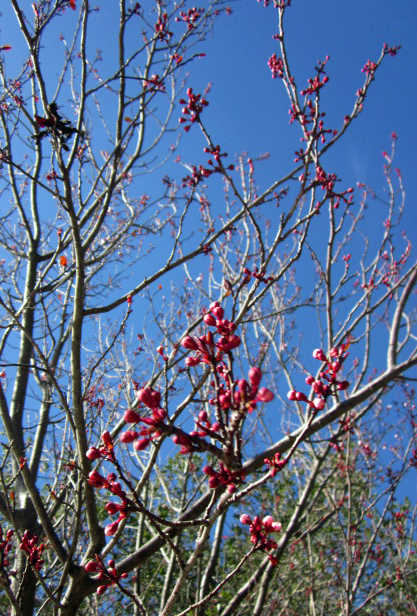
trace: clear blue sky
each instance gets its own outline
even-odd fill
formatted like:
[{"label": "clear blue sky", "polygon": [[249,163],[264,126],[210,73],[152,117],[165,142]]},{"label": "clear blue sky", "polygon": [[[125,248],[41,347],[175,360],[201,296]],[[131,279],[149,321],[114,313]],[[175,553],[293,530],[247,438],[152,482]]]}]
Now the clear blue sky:
[{"label": "clear blue sky", "polygon": [[[334,171],[341,177],[345,188],[359,181],[367,183],[379,193],[384,187],[382,150],[389,150],[392,130],[398,134],[396,164],[401,170],[408,199],[403,227],[412,241],[416,239],[416,208],[413,202],[417,193],[416,155],[417,131],[417,36],[417,2],[413,0],[293,0],[286,22],[287,48],[290,63],[300,89],[304,87],[318,60],[330,56],[327,70],[330,80],[323,92],[322,97],[327,114],[326,123],[333,128],[341,128],[345,114],[351,113],[357,89],[363,84],[362,68],[367,60],[377,60],[384,42],[403,47],[395,58],[387,57],[379,71],[361,115],[324,162],[328,173]],[[191,64],[188,84],[199,93],[212,83],[208,98],[210,105],[204,112],[204,121],[214,141],[229,153],[229,159],[245,150],[253,158],[269,151],[271,158],[256,167],[256,178],[260,191],[292,169],[295,150],[299,148],[300,131],[296,125],[289,125],[289,102],[280,79],[272,79],[267,63],[269,57],[278,50],[278,43],[271,37],[277,32],[276,11],[254,0],[238,0],[230,3],[233,10],[232,16],[220,15],[212,35],[200,46],[207,56]],[[115,51],[110,47],[115,35],[114,21],[111,17],[112,5],[108,0],[96,0],[103,10],[97,17],[101,22],[89,42],[92,49],[103,48],[104,62],[111,63]],[[14,47],[7,55],[7,62],[18,67],[27,56],[27,49],[20,48],[16,33],[16,22],[9,3],[5,3],[0,21],[0,45],[9,43]],[[57,21],[53,36],[45,38],[43,62],[48,62],[48,69],[54,74],[54,48],[62,57],[62,45],[57,41],[60,28],[72,31],[77,15],[69,10]],[[181,140],[181,157],[188,163],[205,163],[207,157],[203,153],[204,142],[196,127]],[[22,0],[21,4],[31,21],[33,16],[30,0]],[[138,189],[152,194],[152,179]],[[63,112],[70,117],[71,109],[65,107]],[[185,172],[174,169],[180,179]],[[56,87],[52,78],[49,88]]]},{"label": "clear blue sky", "polygon": [[[362,68],[367,59],[377,60],[383,43],[403,46],[396,57],[387,59],[377,76],[362,114],[346,136],[333,152],[332,160],[341,176],[349,183],[359,181],[370,183],[376,190],[383,187],[381,151],[389,149],[391,131],[398,133],[396,166],[401,168],[409,201],[408,206],[416,223],[415,207],[411,204],[417,191],[416,154],[417,128],[417,3],[413,0],[351,0],[295,0],[287,14],[287,39],[289,60],[300,86],[304,86],[317,60],[329,55],[328,73],[330,80],[323,95],[329,126],[339,128],[342,124],[344,115],[351,111],[357,90],[363,82]],[[209,96],[210,104],[206,118],[210,118],[214,133],[219,133],[226,149],[236,152],[246,150],[255,156],[267,151],[271,153],[271,161],[262,165],[266,186],[278,173],[288,171],[293,160],[292,152],[299,144],[299,129],[288,124],[288,100],[280,79],[271,80],[267,60],[279,47],[272,37],[276,30],[276,12],[253,0],[243,0],[232,4],[233,16],[219,20],[213,38],[207,45],[207,58],[200,64],[198,78],[204,86],[209,80],[213,85]]]},{"label": "clear blue sky", "polygon": [[[416,149],[417,139],[417,0],[294,0],[287,16],[287,47],[290,63],[300,88],[304,87],[308,77],[314,76],[316,62],[330,55],[327,72],[331,80],[322,93],[329,126],[337,129],[342,126],[344,116],[352,111],[356,92],[363,82],[362,68],[367,60],[377,60],[384,42],[403,47],[395,58],[387,57],[378,73],[362,113],[342,140],[325,160],[327,172],[337,172],[345,188],[361,180],[379,192],[384,190],[382,151],[390,148],[392,130],[398,134],[396,165],[401,169],[407,196],[407,202],[404,228],[410,239],[416,241],[417,214],[414,202],[417,191]],[[276,13],[272,7],[266,8],[255,0],[241,0],[230,3],[234,14],[221,16],[212,35],[200,48],[208,55],[191,66],[188,84],[200,93],[210,83],[209,106],[204,113],[204,121],[214,141],[229,153],[230,163],[235,155],[245,151],[254,158],[266,152],[270,152],[270,159],[257,167],[256,179],[261,191],[292,169],[295,150],[300,147],[298,126],[289,125],[288,99],[281,81],[272,78],[266,61],[274,52],[279,53],[277,42],[271,37],[277,32]],[[18,65],[28,54],[16,45],[14,36],[15,20],[10,19],[10,4],[3,0],[0,45],[9,43],[14,47],[7,60]],[[204,143],[193,128],[189,135],[184,135],[181,144],[183,161],[198,164],[206,161],[202,151]],[[92,48],[108,48],[114,34],[113,19],[106,19],[90,41]],[[96,0],[106,14],[115,0]],[[31,0],[22,0],[21,4],[32,18]],[[75,16],[69,10],[64,19],[75,21]],[[53,72],[53,54],[51,50],[50,61]],[[111,53],[105,56],[107,62],[111,62]],[[59,46],[56,40],[51,40],[51,45]]]},{"label": "clear blue sky", "polygon": [[[324,92],[328,125],[338,129],[342,124],[344,115],[351,111],[357,90],[363,82],[362,67],[367,60],[378,58],[383,42],[403,46],[396,58],[387,58],[374,83],[363,113],[332,155],[336,171],[348,183],[367,182],[377,189],[383,186],[381,151],[389,148],[391,130],[399,134],[396,165],[400,167],[409,199],[417,192],[417,175],[415,169],[415,149],[417,141],[417,2],[413,0],[294,0],[287,14],[287,43],[290,62],[300,87],[304,86],[308,77],[312,76],[316,61],[330,55],[328,70],[330,81]],[[253,157],[265,152],[271,153],[271,160],[260,167],[258,179],[261,189],[292,167],[293,151],[299,147],[299,129],[288,124],[288,100],[280,79],[271,80],[267,60],[279,47],[271,37],[277,30],[275,9],[255,0],[231,0],[232,16],[220,16],[211,37],[200,48],[208,55],[190,67],[189,83],[199,92],[210,82],[213,86],[208,96],[210,104],[204,115],[214,139],[232,155],[246,151]],[[15,44],[16,21],[9,6],[2,7],[0,44],[14,44],[13,51],[7,54],[7,62],[18,66],[28,53]],[[107,12],[107,21],[102,21],[90,46],[105,49],[114,35],[114,22]],[[76,16],[71,11],[57,21],[58,29],[74,20]],[[24,0],[21,4],[31,21],[33,16],[30,0]],[[190,155],[199,152],[199,162],[203,162],[200,146],[194,146],[189,139]],[[47,39],[43,42],[59,49],[63,47],[56,40]],[[98,5],[107,8],[101,12],[104,18],[109,7],[98,1]],[[104,56],[107,62],[113,57],[109,54]],[[53,54],[47,54],[52,66]]]}]

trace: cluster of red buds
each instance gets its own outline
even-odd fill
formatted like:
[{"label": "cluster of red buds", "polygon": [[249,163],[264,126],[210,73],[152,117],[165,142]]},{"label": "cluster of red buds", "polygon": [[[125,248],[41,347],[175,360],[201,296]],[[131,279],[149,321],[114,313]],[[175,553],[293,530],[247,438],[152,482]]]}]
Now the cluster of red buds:
[{"label": "cluster of red buds", "polygon": [[113,439],[108,431],[102,432],[101,438],[103,445],[99,448],[93,447],[89,448],[86,454],[86,457],[91,460],[102,458],[111,462],[114,462],[115,458],[114,447]]},{"label": "cluster of red buds", "polygon": [[176,17],[175,22],[183,22],[187,23],[187,29],[190,30],[194,28],[197,20],[202,16],[205,11],[205,8],[200,8],[192,7],[187,12],[183,11],[180,12],[180,17]]},{"label": "cluster of red buds", "polygon": [[272,78],[274,79],[278,77],[282,79],[283,77],[284,79],[284,66],[283,61],[281,58],[277,57],[275,53],[269,58],[268,63],[268,65],[271,70]]},{"label": "cluster of red buds", "polygon": [[168,16],[165,11],[158,19],[155,25],[155,29],[156,35],[161,41],[168,41],[172,37],[173,33],[168,30]]},{"label": "cluster of red buds", "polygon": [[409,510],[405,510],[407,511],[402,511],[396,512],[394,516],[395,522],[395,530],[397,533],[398,537],[403,537],[405,532],[405,524],[408,513],[409,515]]},{"label": "cluster of red buds", "polygon": [[165,86],[163,81],[158,74],[153,74],[148,80],[144,80],[143,83],[144,89],[148,90],[152,92],[157,91],[165,92]]},{"label": "cluster of red buds", "polygon": [[362,73],[364,73],[371,76],[372,79],[377,68],[377,64],[376,63],[371,61],[372,60],[368,60],[362,69]]},{"label": "cluster of red buds", "polygon": [[191,169],[191,175],[188,175],[182,179],[182,187],[190,186],[188,187],[194,187],[198,185],[204,179],[210,177],[214,172],[214,170],[203,167],[203,165],[196,166],[192,164]]},{"label": "cluster of red buds", "polygon": [[122,502],[120,505],[112,502],[108,502],[105,507],[109,515],[119,514],[118,519],[105,527],[105,536],[113,536],[117,531],[119,525],[122,520],[128,517],[129,513],[133,509],[131,501],[127,498],[126,493],[122,488],[120,483],[117,480],[115,473],[109,473],[105,479],[98,471],[94,470],[89,473],[88,483],[95,488],[99,489],[103,488],[109,490],[114,495],[120,498]]},{"label": "cluster of red buds", "polygon": [[315,68],[317,74],[314,79],[308,78],[308,87],[304,90],[300,92],[302,96],[309,95],[313,94],[319,90],[329,81],[329,77],[325,73],[325,66],[329,59],[328,55],[324,61],[319,61],[317,66]]},{"label": "cluster of red buds", "polygon": [[248,374],[249,384],[244,378],[237,381],[237,389],[234,394],[234,403],[240,407],[243,406],[250,414],[256,407],[256,402],[269,402],[273,400],[274,394],[268,389],[264,387],[259,387],[262,376],[262,371],[257,367],[251,367]]},{"label": "cluster of red buds", "polygon": [[120,442],[127,443],[135,442],[134,446],[137,451],[143,450],[149,445],[151,441],[161,436],[165,425],[165,420],[167,417],[167,413],[165,409],[160,408],[161,397],[160,393],[150,388],[142,388],[137,391],[136,395],[140,402],[148,408],[152,410],[152,417],[144,417],[132,409],[127,410],[124,414],[124,419],[126,423],[143,423],[146,427],[142,428],[138,431],[134,430],[128,430],[120,435]]},{"label": "cluster of red buds", "polygon": [[401,45],[391,47],[385,43],[383,45],[383,51],[385,55],[396,56],[397,52],[401,49]]},{"label": "cluster of red buds", "polygon": [[44,561],[41,557],[43,552],[46,546],[42,543],[38,546],[38,538],[36,534],[32,535],[27,529],[22,536],[22,540],[20,544],[20,549],[28,554],[29,563],[38,571],[41,571]]},{"label": "cluster of red buds", "polygon": [[[337,209],[341,200],[348,205],[352,204],[353,198],[353,188],[351,187],[342,192],[335,192],[334,189],[338,179],[336,174],[326,174],[324,170],[317,164],[316,173],[315,184],[321,186],[322,190],[326,190],[326,199],[328,198],[332,199],[334,208]],[[349,194],[349,197],[345,196]]]},{"label": "cluster of red buds", "polygon": [[318,380],[311,376],[306,377],[306,383],[311,386],[315,397],[311,402],[303,392],[292,390],[287,395],[288,399],[294,401],[305,402],[316,412],[324,409],[326,401],[329,396],[336,395],[338,391],[345,391],[350,383],[344,380],[339,380],[339,373],[345,360],[348,355],[347,350],[351,344],[349,342],[333,348],[329,351],[330,359],[328,359],[322,349],[316,349],[313,353],[313,357],[327,365],[326,369],[320,372]]},{"label": "cluster of red buds", "polygon": [[209,488],[214,489],[220,485],[224,485],[229,493],[235,493],[237,484],[241,483],[245,480],[245,475],[244,471],[233,471],[227,468],[220,462],[220,471],[218,472],[208,465],[203,468],[204,473],[209,476]]},{"label": "cluster of red buds", "polygon": [[203,320],[209,327],[216,327],[217,333],[221,336],[217,343],[214,340],[211,331],[201,337],[189,336],[184,337],[181,341],[181,345],[188,350],[195,351],[196,355],[191,357],[187,357],[185,362],[188,367],[195,366],[202,362],[211,365],[213,365],[220,362],[224,353],[227,353],[236,348],[241,344],[241,338],[233,333],[236,328],[236,324],[224,318],[224,311],[218,302],[213,302],[209,307],[209,312],[206,313]]},{"label": "cluster of red buds", "polygon": [[[207,162],[209,168],[200,165],[197,167],[192,164],[192,174],[183,178],[183,186],[188,186],[195,187],[199,182],[215,173],[223,173],[225,168],[222,164],[221,163],[221,157],[227,157],[228,153],[220,153],[220,146],[218,146],[203,149],[205,153],[212,154],[214,159],[217,164],[214,164],[213,160],[209,159]],[[235,167],[232,163],[226,167],[227,170],[233,171]]]},{"label": "cluster of red buds", "polygon": [[255,545],[257,549],[261,550],[268,554],[268,557],[272,565],[276,566],[278,562],[274,555],[267,553],[277,548],[277,543],[273,540],[268,538],[268,534],[274,532],[280,532],[282,528],[281,522],[274,522],[272,516],[267,516],[262,519],[256,516],[252,520],[249,515],[243,514],[240,518],[240,522],[249,526],[250,535],[251,535],[250,541]]},{"label": "cluster of red buds", "polygon": [[267,465],[270,470],[270,476],[273,477],[287,465],[289,459],[281,458],[281,454],[279,452],[274,455],[273,459],[265,458],[263,462]]},{"label": "cluster of red buds", "polygon": [[[204,316],[203,321],[210,327],[215,327],[220,338],[216,341],[211,331],[201,337],[187,336],[181,340],[181,345],[188,350],[195,351],[196,355],[186,357],[185,362],[188,367],[196,366],[200,363],[208,364],[216,368],[217,373],[225,379],[225,384],[217,385],[217,398],[210,400],[211,404],[217,405],[224,411],[230,409],[235,410],[242,409],[252,412],[256,407],[256,402],[270,402],[274,396],[272,392],[264,387],[259,387],[263,372],[257,367],[252,367],[249,371],[248,376],[249,382],[244,379],[237,380],[232,391],[225,366],[223,362],[223,356],[239,346],[241,342],[240,338],[235,334],[236,324],[224,318],[224,311],[218,302],[214,302],[209,306],[209,310]],[[211,386],[215,386],[214,381]]]},{"label": "cluster of red buds", "polygon": [[9,584],[9,573],[7,570],[9,566],[9,562],[8,555],[12,547],[12,540],[14,532],[13,530],[9,529],[4,536],[2,527],[0,524],[0,577]]},{"label": "cluster of red buds", "polygon": [[83,567],[87,573],[98,573],[97,579],[104,583],[98,587],[96,592],[100,595],[106,591],[108,587],[115,585],[120,579],[129,577],[127,573],[120,574],[117,570],[113,559],[109,560],[106,567],[105,565],[100,557],[96,555],[95,560],[90,561]]},{"label": "cluster of red buds", "polygon": [[242,272],[247,276],[251,276],[260,281],[266,284],[267,284],[272,281],[273,281],[273,277],[266,277],[265,275],[265,271],[258,271],[258,267],[255,267],[253,271],[245,267]]},{"label": "cluster of red buds", "polygon": [[187,105],[182,108],[182,113],[184,117],[180,117],[179,123],[183,123],[190,122],[183,128],[187,133],[190,129],[192,124],[200,121],[200,116],[204,108],[208,106],[208,101],[204,98],[201,97],[201,94],[194,94],[192,88],[188,88],[187,92],[188,100],[180,99],[179,101],[181,105]]}]

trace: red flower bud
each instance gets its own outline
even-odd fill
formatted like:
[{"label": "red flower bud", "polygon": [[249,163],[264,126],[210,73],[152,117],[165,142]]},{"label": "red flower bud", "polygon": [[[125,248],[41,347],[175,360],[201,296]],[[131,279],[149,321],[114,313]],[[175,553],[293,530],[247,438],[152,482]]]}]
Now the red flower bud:
[{"label": "red flower bud", "polygon": [[143,450],[149,445],[150,441],[150,439],[146,438],[142,438],[144,439],[137,440],[134,445],[135,450],[139,451]]},{"label": "red flower bud", "polygon": [[203,319],[205,323],[209,326],[215,326],[216,324],[216,318],[211,314],[206,314]]},{"label": "red flower bud", "polygon": [[317,349],[313,351],[313,358],[317,359],[321,361],[326,361],[326,357],[322,349]]},{"label": "red flower bud", "polygon": [[104,431],[101,436],[101,439],[108,449],[114,450],[113,449],[114,447],[113,440],[109,432],[108,431]]},{"label": "red flower bud", "polygon": [[106,526],[104,532],[106,536],[110,536],[114,535],[117,531],[119,523],[120,522],[116,521]]},{"label": "red flower bud", "polygon": [[154,391],[149,388],[143,388],[139,390],[136,394],[138,398],[143,404],[149,408],[153,409],[158,407],[160,402],[161,397],[159,392]]},{"label": "red flower bud", "polygon": [[91,447],[86,453],[86,457],[91,460],[93,460],[97,459],[101,457],[101,455],[98,449],[94,447]]},{"label": "red flower bud", "polygon": [[240,345],[241,341],[240,337],[236,335],[228,335],[230,336],[223,337],[217,346],[223,351],[227,352],[233,349],[238,347]]},{"label": "red flower bud", "polygon": [[274,396],[274,395],[271,391],[266,388],[263,387],[258,390],[257,396],[257,400],[261,401],[262,402],[269,402],[273,400]]},{"label": "red flower bud", "polygon": [[248,384],[246,380],[244,379],[240,379],[237,384],[238,386],[239,391],[243,393],[246,393],[248,386]]},{"label": "red flower bud", "polygon": [[219,484],[219,480],[217,476],[215,475],[210,477],[209,478],[209,486],[211,489],[215,489],[218,485]]},{"label": "red flower bud", "polygon": [[321,398],[316,397],[313,401],[314,408],[319,411],[322,410],[325,406],[325,401]]},{"label": "red flower bud", "polygon": [[154,408],[152,414],[155,420],[162,421],[167,417],[167,413],[165,409],[159,408]]},{"label": "red flower bud", "polygon": [[198,350],[199,347],[194,338],[190,336],[185,336],[181,341],[181,347],[182,345],[185,349],[192,350]]},{"label": "red flower bud", "polygon": [[114,495],[122,497],[124,494],[124,493],[119,482],[113,482],[110,489]]},{"label": "red flower bud", "polygon": [[138,433],[133,430],[129,430],[125,432],[120,434],[120,442],[127,444],[132,442],[138,438]]},{"label": "red flower bud", "polygon": [[319,380],[317,380],[312,383],[312,387],[315,393],[323,393],[323,383]]},{"label": "red flower bud", "polygon": [[185,359],[185,363],[187,367],[192,367],[197,365],[201,362],[200,361],[198,358],[194,357],[188,357]]},{"label": "red flower bud", "polygon": [[98,564],[94,561],[89,561],[91,562],[86,563],[84,567],[84,568],[87,573],[91,573],[96,572],[98,568]]},{"label": "red flower bud", "polygon": [[118,512],[118,508],[116,504],[112,502],[108,502],[105,506],[106,509],[109,515],[114,515]]},{"label": "red flower bud", "polygon": [[138,413],[131,409],[128,410],[124,412],[124,421],[127,423],[136,423],[140,421],[140,416]]},{"label": "red flower bud", "polygon": [[342,391],[346,390],[349,385],[349,382],[347,381],[342,381],[337,384],[337,389],[341,391]]},{"label": "red flower bud", "polygon": [[253,387],[257,387],[259,384],[261,380],[262,376],[262,372],[259,367],[253,367],[251,368],[250,368],[248,376],[251,383]]},{"label": "red flower bud", "polygon": [[222,307],[220,306],[215,306],[211,311],[218,319],[222,319],[224,315],[224,311]]},{"label": "red flower bud", "polygon": [[94,470],[89,473],[89,479],[90,485],[92,485],[95,487],[101,487],[107,484],[109,484],[108,483],[104,477],[99,474],[96,470]]},{"label": "red flower bud", "polygon": [[307,402],[308,401],[307,397],[304,393],[300,392],[296,392],[295,396],[296,400],[301,401]]}]

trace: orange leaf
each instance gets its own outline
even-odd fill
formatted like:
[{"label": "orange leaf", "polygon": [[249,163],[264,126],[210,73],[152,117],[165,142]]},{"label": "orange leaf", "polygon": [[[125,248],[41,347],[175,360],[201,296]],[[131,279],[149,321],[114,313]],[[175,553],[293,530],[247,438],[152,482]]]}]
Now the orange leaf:
[{"label": "orange leaf", "polygon": [[132,118],[131,118],[127,116],[125,117],[124,118],[125,121],[130,123],[131,121],[132,123]]},{"label": "orange leaf", "polygon": [[60,259],[60,264],[62,267],[66,267],[68,265],[68,261],[66,256],[61,256]]},{"label": "orange leaf", "polygon": [[0,46],[0,51],[8,51],[12,49],[13,48],[9,45],[5,45],[1,47]]}]

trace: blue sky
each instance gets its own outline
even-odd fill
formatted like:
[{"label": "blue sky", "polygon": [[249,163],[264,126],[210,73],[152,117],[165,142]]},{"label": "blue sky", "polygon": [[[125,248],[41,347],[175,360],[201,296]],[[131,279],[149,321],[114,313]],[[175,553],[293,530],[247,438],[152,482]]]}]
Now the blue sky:
[{"label": "blue sky", "polygon": [[[381,152],[389,148],[391,131],[398,133],[396,165],[400,167],[410,201],[416,193],[415,151],[417,135],[416,101],[417,97],[417,4],[412,0],[393,2],[389,0],[346,1],[338,0],[295,0],[287,14],[287,47],[291,65],[301,87],[312,74],[316,61],[330,55],[328,66],[329,82],[323,94],[329,126],[340,128],[344,115],[351,111],[357,90],[363,82],[362,67],[368,59],[378,59],[383,42],[403,46],[397,57],[387,58],[376,78],[363,112],[345,138],[335,149],[332,158],[340,175],[348,181],[371,183],[376,190],[383,184]],[[213,132],[220,134],[226,150],[238,152],[246,149],[253,157],[267,151],[271,153],[271,161],[262,166],[267,184],[280,171],[288,171],[292,162],[292,151],[298,146],[299,132],[297,127],[288,125],[288,99],[279,79],[271,80],[267,60],[279,47],[271,36],[277,31],[275,10],[253,0],[232,3],[233,16],[219,20],[213,38],[207,45],[207,57],[199,66],[197,78],[200,83],[211,82],[210,106],[205,117],[210,118]]]},{"label": "blue sky", "polygon": [[[340,176],[348,183],[360,181],[371,184],[376,190],[383,184],[381,151],[389,149],[391,131],[399,134],[396,164],[400,168],[410,200],[417,190],[414,152],[417,135],[416,101],[417,97],[417,3],[413,0],[354,0],[347,2],[340,0],[294,0],[287,13],[286,28],[289,60],[300,87],[304,87],[307,78],[313,75],[315,63],[329,54],[328,74],[331,79],[322,94],[329,127],[338,128],[342,126],[344,116],[351,111],[357,90],[363,82],[362,67],[367,60],[378,58],[383,42],[403,46],[396,58],[388,58],[377,75],[363,113],[329,158]],[[239,0],[231,3],[233,15],[219,17],[213,33],[200,48],[208,55],[190,67],[189,84],[199,91],[212,84],[208,97],[210,104],[204,115],[212,136],[231,155],[247,151],[253,158],[268,151],[272,158],[259,168],[258,183],[262,189],[291,168],[294,150],[299,146],[299,128],[288,124],[288,100],[280,79],[271,79],[267,60],[279,47],[271,37],[277,31],[276,11],[255,0]],[[7,62],[19,65],[23,57],[14,39],[15,18],[9,19],[11,7],[4,7],[0,25],[0,44],[10,43],[15,47],[7,55]],[[114,23],[107,13],[107,20],[102,20],[90,47],[105,49],[114,34]],[[76,17],[70,11],[56,23],[60,29]],[[191,157],[202,150],[189,139],[187,145]],[[20,3],[32,20],[31,2]],[[43,44],[51,43],[58,51],[61,45],[48,37]],[[416,220],[409,211],[407,220]],[[48,54],[51,64],[54,56]]]},{"label": "blue sky", "polygon": [[[345,188],[359,181],[369,184],[377,193],[384,190],[382,151],[390,148],[392,130],[398,134],[396,165],[401,169],[408,200],[403,226],[411,240],[415,239],[416,209],[413,202],[417,189],[416,159],[417,127],[416,113],[417,87],[417,3],[413,0],[354,0],[347,2],[340,0],[293,0],[286,22],[288,57],[300,89],[305,87],[308,77],[314,76],[314,67],[318,61],[330,56],[327,71],[330,80],[323,92],[323,105],[327,113],[326,121],[331,128],[341,128],[344,116],[352,111],[357,89],[362,85],[364,77],[361,70],[367,60],[377,60],[384,42],[403,47],[395,58],[387,57],[379,71],[361,115],[354,123],[346,135],[325,159],[326,172],[337,172]],[[278,43],[271,37],[277,32],[276,11],[254,0],[231,2],[232,16],[221,15],[213,33],[199,48],[207,54],[191,66],[187,84],[200,93],[211,83],[207,97],[211,105],[204,111],[204,122],[214,141],[229,153],[229,160],[244,151],[254,158],[266,152],[270,152],[270,159],[256,166],[256,178],[260,191],[292,169],[295,150],[299,148],[300,131],[296,125],[289,125],[288,100],[281,80],[272,78],[267,63],[269,57],[278,50]],[[96,0],[106,16],[89,41],[91,48],[104,48],[106,62],[111,62],[111,43],[115,34],[114,21],[109,18],[109,0]],[[1,32],[0,44],[10,43],[13,47],[6,60],[17,65],[27,56],[14,37],[15,19],[10,19],[10,6],[4,6],[0,22]],[[205,142],[194,126],[189,134],[181,136],[181,156],[184,161],[196,164],[206,162],[206,157],[202,152]],[[57,28],[71,28],[77,16],[69,10],[57,22]],[[62,48],[57,40],[57,30],[53,30],[53,37],[45,39],[44,44],[62,55]],[[54,55],[45,46],[49,71],[54,72]],[[31,1],[22,0],[21,4],[32,20]],[[152,192],[152,180],[146,182],[146,192]],[[370,237],[374,227],[370,225],[368,229]],[[179,179],[186,173],[180,169]],[[68,116],[70,108],[63,108]]]}]

